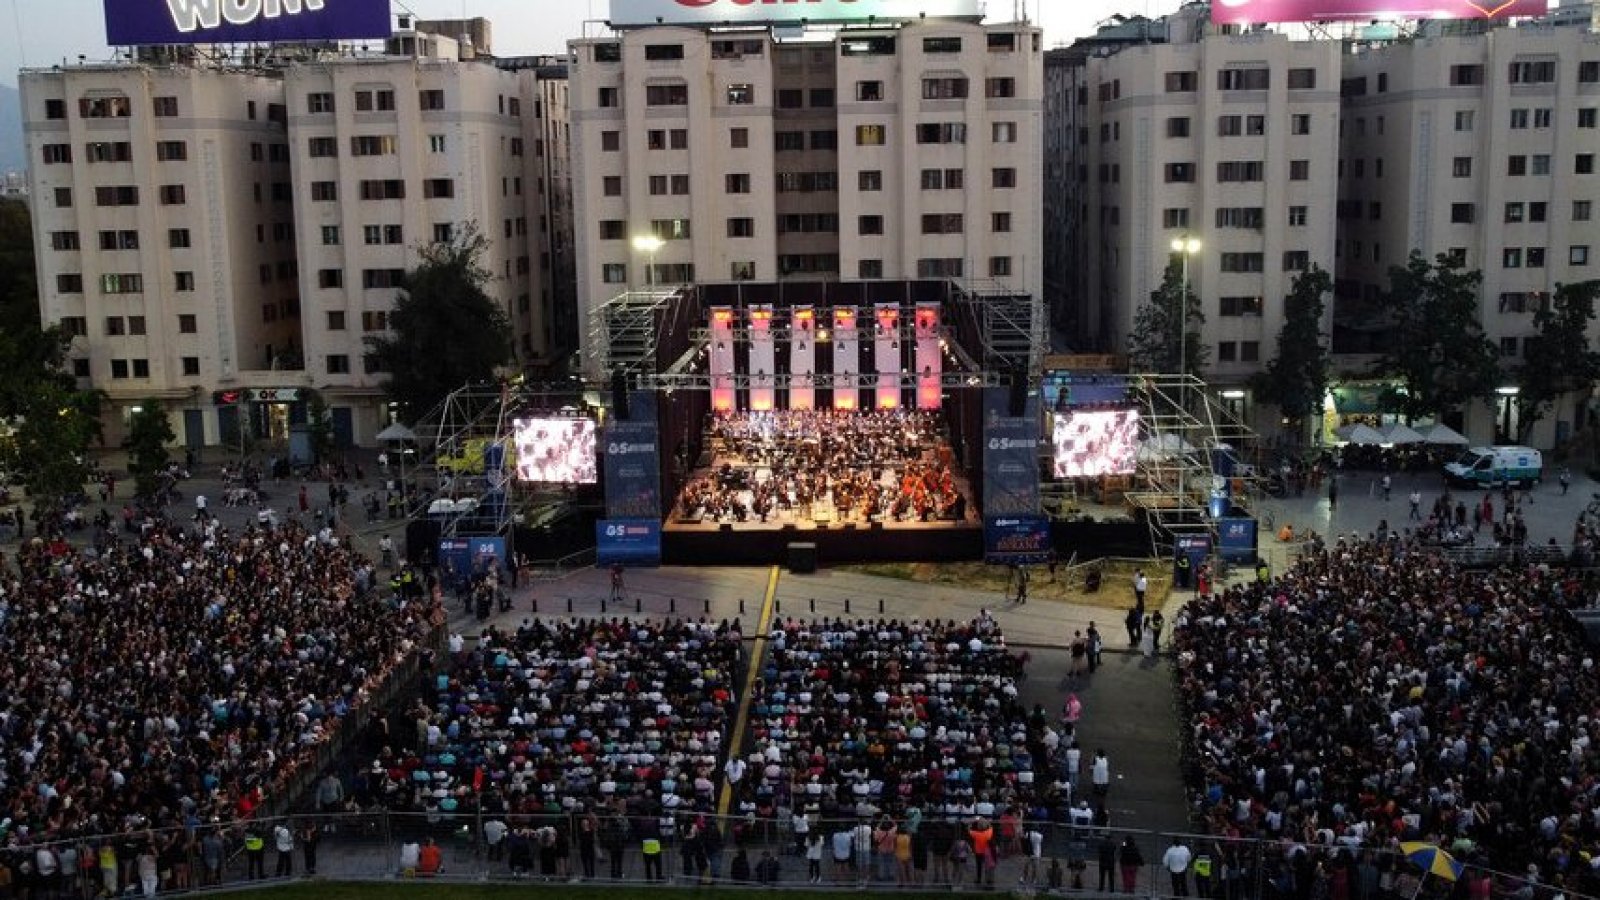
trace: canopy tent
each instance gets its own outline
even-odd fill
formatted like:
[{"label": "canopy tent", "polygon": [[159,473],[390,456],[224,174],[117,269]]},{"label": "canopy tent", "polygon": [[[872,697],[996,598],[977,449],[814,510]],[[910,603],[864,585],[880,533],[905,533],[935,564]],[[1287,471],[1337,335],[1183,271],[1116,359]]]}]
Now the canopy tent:
[{"label": "canopy tent", "polygon": [[394,423],[380,431],[375,437],[378,441],[390,442],[413,441],[417,438],[414,431],[401,423]]},{"label": "canopy tent", "polygon": [[1376,445],[1388,442],[1384,435],[1376,429],[1364,424],[1356,424],[1342,427],[1336,430],[1335,434],[1341,441],[1352,444],[1365,445]]},{"label": "canopy tent", "polygon": [[1381,430],[1385,444],[1409,444],[1424,443],[1425,439],[1423,435],[1404,424],[1397,422]]},{"label": "canopy tent", "polygon": [[1443,423],[1437,423],[1421,430],[1425,443],[1440,445],[1465,446],[1469,444],[1469,440],[1461,434]]}]

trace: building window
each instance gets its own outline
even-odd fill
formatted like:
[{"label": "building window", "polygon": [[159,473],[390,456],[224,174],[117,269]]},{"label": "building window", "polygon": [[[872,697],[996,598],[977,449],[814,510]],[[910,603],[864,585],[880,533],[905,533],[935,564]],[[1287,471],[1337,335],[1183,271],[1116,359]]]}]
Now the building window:
[{"label": "building window", "polygon": [[311,198],[313,202],[335,202],[337,198],[337,184],[333,181],[316,181],[311,184]]},{"label": "building window", "polygon": [[962,48],[962,40],[958,37],[925,37],[923,41],[923,52],[929,54],[939,54],[960,53]]},{"label": "building window", "polygon": [[751,192],[751,176],[747,173],[736,173],[725,175],[725,192],[729,194],[747,194]]},{"label": "building window", "polygon": [[197,333],[197,318],[195,314],[178,314],[178,332],[184,334],[193,334]]},{"label": "building window", "polygon": [[195,277],[193,271],[178,271],[174,273],[175,279],[175,291],[180,292],[191,292],[195,290]]},{"label": "building window", "polygon": [[1568,264],[1574,266],[1587,266],[1589,263],[1589,245],[1574,245],[1569,248],[1569,257]]},{"label": "building window", "polygon": [[331,310],[326,312],[326,329],[330,331],[342,331],[346,330],[346,313],[342,310]]},{"label": "building window", "polygon": [[335,111],[334,94],[327,92],[316,92],[307,94],[307,112],[313,114],[329,114]]},{"label": "building window", "polygon": [[453,179],[447,178],[435,178],[423,180],[423,195],[424,199],[449,198],[454,197],[453,184]]},{"label": "building window", "polygon": [[1505,204],[1504,221],[1508,223],[1519,223],[1524,221],[1525,217],[1525,204],[1522,202],[1509,202]]},{"label": "building window", "polygon": [[139,246],[139,233],[135,230],[106,230],[98,232],[99,249],[103,251],[128,250],[137,250]]},{"label": "building window", "polygon": [[602,279],[603,283],[614,284],[621,284],[626,283],[627,279],[626,264],[602,264]]},{"label": "building window", "polygon": [[451,242],[454,238],[455,234],[455,228],[453,223],[447,222],[441,223],[434,223],[432,233],[433,243],[444,244]]},{"label": "building window", "polygon": [[1532,84],[1553,83],[1556,79],[1556,62],[1552,60],[1522,61],[1509,63],[1508,79],[1511,84]]},{"label": "building window", "polygon": [[1522,252],[1521,248],[1506,248],[1503,250],[1502,263],[1502,267],[1508,269],[1522,268]]},{"label": "building window", "polygon": [[183,205],[186,201],[186,193],[185,186],[181,184],[161,185],[158,192],[161,205]]},{"label": "building window", "polygon": [[882,235],[884,231],[884,221],[882,215],[863,215],[858,218],[858,235]]},{"label": "building window", "polygon": [[1166,121],[1166,137],[1171,138],[1189,138],[1191,133],[1189,117],[1168,117]]},{"label": "building window", "polygon": [[104,332],[106,336],[122,336],[126,334],[125,321],[123,317],[119,316],[108,316],[105,320]]},{"label": "building window", "polygon": [[1224,317],[1258,317],[1262,315],[1263,309],[1262,297],[1257,296],[1225,296],[1220,298],[1220,315]]},{"label": "building window", "polygon": [[1483,84],[1483,66],[1478,64],[1461,64],[1450,66],[1450,85],[1455,86],[1479,86]]},{"label": "building window", "polygon": [[917,125],[917,143],[922,144],[964,144],[966,140],[966,123],[956,123],[926,123]]},{"label": "building window", "polygon": [[340,244],[340,231],[339,226],[321,226],[321,241],[324,246],[335,246]]},{"label": "building window", "polygon": [[1309,266],[1309,252],[1302,250],[1284,251],[1283,258],[1283,270],[1298,272],[1307,270]]},{"label": "building window", "polygon": [[1594,174],[1595,168],[1595,153],[1580,153],[1575,158],[1575,174],[1583,175]]},{"label": "building window", "polygon": [[350,371],[348,355],[342,354],[329,354],[326,358],[326,370],[327,374],[349,374]]},{"label": "building window", "polygon": [[56,292],[62,294],[81,294],[83,290],[83,282],[81,273],[58,273],[56,277]]},{"label": "building window", "polygon": [[620,197],[622,194],[622,186],[623,182],[621,176],[605,176],[602,180],[602,185],[603,195],[609,197]]},{"label": "building window", "polygon": [[1292,68],[1288,70],[1287,85],[1289,90],[1310,90],[1315,89],[1317,81],[1315,68]]},{"label": "building window", "polygon": [[1311,134],[1312,119],[1309,114],[1295,114],[1291,116],[1291,134],[1299,136],[1307,135]]},{"label": "building window", "polygon": [[857,146],[883,146],[886,141],[886,127],[881,124],[865,124],[856,126],[855,138]]},{"label": "building window", "polygon": [[199,357],[189,356],[181,357],[182,376],[192,377],[200,375],[200,361]]},{"label": "building window", "polygon": [[1292,160],[1290,164],[1290,180],[1295,181],[1304,181],[1309,180],[1310,170],[1310,164],[1309,160]]},{"label": "building window", "polygon": [[1193,71],[1166,72],[1164,79],[1165,91],[1169,93],[1184,93],[1196,91],[1198,80],[1197,73]]},{"label": "building window", "polygon": [[1573,222],[1586,221],[1591,221],[1591,216],[1592,206],[1591,201],[1585,200],[1574,200],[1572,203],[1571,218]]},{"label": "building window", "polygon": [[1264,271],[1264,254],[1260,253],[1234,252],[1223,252],[1221,256],[1221,271],[1232,273],[1259,273]]},{"label": "building window", "polygon": [[1475,220],[1475,205],[1471,203],[1455,203],[1451,205],[1451,216],[1450,221],[1454,224],[1472,224]]},{"label": "building window", "polygon": [[651,61],[672,61],[684,59],[684,47],[680,44],[652,44],[645,47],[645,59]]},{"label": "building window", "polygon": [[1237,343],[1233,341],[1223,341],[1218,343],[1217,348],[1217,361],[1220,363],[1237,361]]},{"label": "building window", "polygon": [[730,266],[730,279],[734,281],[751,281],[756,279],[756,261],[731,261]]},{"label": "building window", "polygon": [[138,273],[109,273],[101,275],[101,294],[125,294],[142,293],[142,275]]},{"label": "building window", "polygon": [[368,310],[361,313],[362,328],[363,332],[378,332],[388,330],[388,312],[383,310]]},{"label": "building window", "polygon": [[78,231],[58,231],[51,233],[51,245],[53,250],[60,251],[76,251],[80,249],[80,241]]},{"label": "building window", "polygon": [[1224,207],[1216,209],[1215,222],[1217,228],[1238,228],[1259,230],[1264,227],[1265,218],[1263,209],[1259,207]]},{"label": "building window", "polygon": [[1000,167],[992,169],[992,187],[996,189],[1008,189],[1015,188],[1017,180],[1015,168],[1005,167]]},{"label": "building window", "polygon": [[322,289],[334,289],[342,287],[342,269],[323,269],[318,271],[318,287]]},{"label": "building window", "polygon": [[1012,274],[1011,257],[1007,256],[998,256],[989,258],[988,263],[988,275],[992,278],[997,278],[1008,277]]},{"label": "building window", "polygon": [[129,371],[127,359],[113,359],[111,363],[112,379],[125,379],[129,377]]},{"label": "building window", "polygon": [[332,137],[313,137],[308,139],[308,155],[313,158],[328,158],[337,156],[337,140]]},{"label": "building window", "polygon": [[882,279],[884,270],[882,259],[863,259],[858,261],[858,277],[862,279]]},{"label": "building window", "polygon": [[991,77],[986,80],[986,89],[985,94],[987,98],[1012,98],[1016,96],[1015,79],[1010,77]]},{"label": "building window", "polygon": [[1163,212],[1163,227],[1170,229],[1189,227],[1190,216],[1188,208],[1165,208]]},{"label": "building window", "polygon": [[884,97],[883,81],[873,80],[856,82],[856,100],[864,102],[882,101]]},{"label": "building window", "polygon": [[1472,163],[1473,161],[1471,157],[1453,157],[1452,173],[1453,177],[1460,178],[1470,178],[1472,174]]},{"label": "building window", "polygon": [[1585,107],[1577,110],[1577,127],[1583,129],[1592,129],[1596,128],[1597,120],[1597,107]]},{"label": "building window", "polygon": [[1165,182],[1170,183],[1192,183],[1195,179],[1194,175],[1195,167],[1193,163],[1168,163],[1165,167]]},{"label": "building window", "polygon": [[616,152],[620,150],[620,132],[615,130],[607,130],[601,132],[601,148],[603,152]]},{"label": "building window", "polygon": [[396,151],[396,141],[393,136],[383,135],[360,135],[351,137],[351,154],[358,157],[365,156],[394,155]]},{"label": "building window", "polygon": [[1270,70],[1263,68],[1229,68],[1218,71],[1217,88],[1224,91],[1264,91],[1270,88]]},{"label": "building window", "polygon": [[83,98],[79,100],[80,117],[85,118],[125,118],[131,114],[131,104],[127,97],[115,97]]},{"label": "building window", "polygon": [[1018,131],[1016,122],[1005,121],[991,123],[992,143],[1016,143]]},{"label": "building window", "polygon": [[57,208],[71,208],[73,204],[71,188],[63,187],[56,187],[53,192],[53,200]]},{"label": "building window", "polygon": [[72,160],[71,144],[44,144],[41,149],[43,164],[70,164]]},{"label": "building window", "polygon": [[445,110],[445,91],[438,89],[429,89],[427,90],[420,90],[418,94],[419,106],[420,110]]},{"label": "building window", "polygon": [[858,173],[858,190],[864,192],[877,192],[883,190],[883,179],[881,170],[863,170]]},{"label": "building window", "polygon": [[668,106],[685,106],[688,102],[688,90],[685,84],[670,84],[666,85],[646,85],[646,104],[651,107]]},{"label": "building window", "polygon": [[187,144],[183,141],[161,141],[156,144],[156,156],[158,161],[180,161],[187,160]]},{"label": "building window", "polygon": [[359,183],[361,200],[399,200],[405,198],[405,182],[399,179],[383,179],[381,180],[364,180]]},{"label": "building window", "polygon": [[66,118],[67,114],[65,100],[61,99],[46,99],[44,102],[45,118],[49,120],[62,120]]},{"label": "building window", "polygon": [[1261,182],[1264,177],[1264,163],[1260,161],[1228,161],[1217,163],[1217,180],[1224,183],[1239,182]]},{"label": "building window", "polygon": [[746,217],[736,217],[727,219],[727,237],[732,238],[753,238],[755,234],[754,219]]},{"label": "building window", "polygon": [[829,88],[811,88],[808,93],[808,102],[810,107],[816,109],[832,109],[835,105],[835,95],[833,90]]},{"label": "building window", "polygon": [[922,98],[926,100],[965,99],[968,95],[968,80],[963,77],[936,77],[922,79]]},{"label": "building window", "polygon": [[749,83],[735,83],[728,86],[726,90],[726,104],[731,105],[751,105],[754,101],[754,86]]},{"label": "building window", "polygon": [[691,238],[691,224],[689,219],[663,219],[651,221],[651,234],[663,240],[686,240]]},{"label": "building window", "polygon": [[995,233],[1010,233],[1012,229],[1012,214],[1009,212],[993,212],[991,215],[991,231]]},{"label": "building window", "polygon": [[729,133],[730,137],[730,147],[734,149],[744,149],[749,147],[749,130],[745,127],[735,127],[730,129]]},{"label": "building window", "polygon": [[1295,205],[1288,208],[1287,224],[1291,227],[1302,227],[1306,226],[1308,217],[1307,213],[1308,207],[1301,205]]},{"label": "building window", "polygon": [[956,213],[950,213],[942,214],[937,213],[933,214],[924,214],[921,218],[921,233],[926,234],[961,234],[964,229],[964,218],[962,214]]},{"label": "building window", "polygon": [[1474,130],[1475,116],[1475,110],[1459,110],[1454,113],[1454,123],[1455,131],[1460,132],[1470,132]]},{"label": "building window", "polygon": [[622,220],[601,220],[599,224],[599,240],[623,240],[626,236],[626,223]]}]

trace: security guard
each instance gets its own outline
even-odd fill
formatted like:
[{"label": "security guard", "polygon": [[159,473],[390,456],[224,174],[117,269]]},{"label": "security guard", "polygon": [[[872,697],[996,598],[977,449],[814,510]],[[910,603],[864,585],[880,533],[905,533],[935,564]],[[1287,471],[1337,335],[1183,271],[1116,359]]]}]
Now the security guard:
[{"label": "security guard", "polygon": [[1188,589],[1191,584],[1191,570],[1192,562],[1188,553],[1179,552],[1176,562],[1176,577],[1177,587],[1181,589]]},{"label": "security guard", "polygon": [[1196,892],[1199,898],[1208,898],[1212,897],[1211,884],[1213,866],[1212,859],[1209,854],[1202,852],[1194,858],[1192,869],[1195,876]]},{"label": "security guard", "polygon": [[641,850],[644,863],[645,874],[648,881],[661,881],[663,877],[661,856],[662,852],[662,841],[654,835],[643,838]]},{"label": "security guard", "polygon": [[245,833],[244,846],[247,854],[248,868],[247,877],[251,879],[261,879],[265,877],[264,868],[264,855],[265,841],[263,837],[254,827]]}]

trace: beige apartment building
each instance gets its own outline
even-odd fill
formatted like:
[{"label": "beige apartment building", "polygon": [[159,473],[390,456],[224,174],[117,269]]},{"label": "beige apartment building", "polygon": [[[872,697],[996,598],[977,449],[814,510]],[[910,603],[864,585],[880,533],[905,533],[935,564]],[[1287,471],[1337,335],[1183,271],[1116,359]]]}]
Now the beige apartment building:
[{"label": "beige apartment building", "polygon": [[21,79],[42,318],[74,335],[69,364],[81,383],[103,389],[110,402],[103,429],[109,444],[120,440],[128,413],[150,398],[168,405],[180,440],[194,445],[218,442],[235,423],[236,410],[215,407],[211,392],[301,382],[305,347],[295,248],[290,157],[281,80],[264,74],[203,68],[118,65],[23,71]]},{"label": "beige apartment building", "polygon": [[1189,7],[1159,23],[1160,42],[1109,40],[1091,46],[1053,80],[1057,90],[1072,90],[1075,171],[1059,171],[1066,192],[1050,201],[1075,207],[1057,212],[1056,230],[1071,228],[1083,243],[1077,271],[1062,272],[1057,288],[1094,307],[1073,317],[1089,351],[1122,352],[1139,308],[1160,285],[1178,240],[1192,241],[1188,262],[1190,284],[1204,311],[1203,337],[1210,359],[1202,373],[1240,414],[1254,416],[1247,381],[1271,360],[1283,322],[1283,299],[1297,275],[1314,265],[1333,272],[1338,151],[1340,49],[1336,42],[1301,42],[1275,32],[1228,33],[1207,24],[1203,7]]},{"label": "beige apartment building", "polygon": [[[1381,293],[1387,289],[1389,267],[1403,265],[1412,249],[1427,255],[1451,254],[1482,273],[1481,320],[1490,339],[1500,347],[1504,369],[1512,372],[1532,348],[1534,314],[1559,284],[1600,278],[1600,222],[1594,215],[1600,200],[1600,127],[1600,39],[1583,21],[1571,26],[1526,22],[1514,28],[1431,30],[1408,42],[1358,47],[1344,60],[1334,345],[1340,369],[1358,370],[1381,348]],[[1468,411],[1464,430],[1475,442],[1513,438],[1517,429],[1514,403],[1505,397]],[[1538,424],[1530,439],[1535,446],[1549,446],[1582,425],[1589,413],[1582,398],[1572,398]],[[1337,413],[1364,413],[1352,396]]]},{"label": "beige apartment building", "polygon": [[401,275],[419,262],[419,249],[473,224],[488,240],[489,293],[508,310],[520,367],[546,367],[573,341],[570,246],[570,190],[565,157],[565,72],[558,59],[504,67],[455,39],[419,30],[397,33],[385,55],[328,54],[253,63],[89,66],[22,73],[42,316],[75,334],[71,363],[82,382],[108,392],[107,441],[118,442],[128,412],[151,398],[166,405],[181,443],[235,445],[243,437],[285,440],[313,390],[323,395],[339,443],[366,444],[390,421],[381,379],[367,362],[366,338],[385,333]]},{"label": "beige apartment building", "polygon": [[[1038,297],[1042,289],[1042,36],[1035,26],[932,18],[804,31],[797,27],[724,29],[658,25],[622,31],[619,36],[573,41],[570,95],[580,345],[586,374],[600,376],[595,349],[588,345],[589,312],[623,292],[676,283],[866,282],[925,278],[993,280]],[[663,242],[653,251],[639,249],[638,237],[657,237]]]}]

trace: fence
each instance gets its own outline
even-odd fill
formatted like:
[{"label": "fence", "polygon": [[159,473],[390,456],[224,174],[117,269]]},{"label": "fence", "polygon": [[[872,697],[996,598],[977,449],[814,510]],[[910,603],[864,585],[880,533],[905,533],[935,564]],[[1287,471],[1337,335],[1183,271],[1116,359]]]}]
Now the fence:
[{"label": "fence", "polygon": [[[115,895],[138,884],[139,854],[158,858],[162,894],[232,889],[310,875],[338,880],[537,881],[672,885],[757,884],[780,888],[820,886],[854,889],[978,887],[1057,893],[1256,900],[1329,895],[1303,879],[1333,879],[1336,866],[1347,865],[1348,896],[1409,900],[1420,892],[1447,893],[1450,885],[1421,874],[1398,853],[1219,838],[1144,830],[1053,823],[995,823],[992,855],[983,861],[951,850],[967,825],[926,819],[904,855],[874,852],[869,818],[811,822],[808,830],[822,839],[815,848],[785,818],[751,815],[719,819],[692,813],[660,816],[521,815],[497,816],[479,811],[411,813],[377,811],[269,819],[199,827],[193,831],[138,832],[30,846],[19,852],[32,856],[41,846],[51,849],[63,864],[59,883],[43,887],[78,896]],[[1530,883],[1520,877],[1469,867],[1466,877],[1490,876],[1494,897],[1518,897]],[[1181,878],[1170,874],[1163,855],[1176,844],[1193,854]],[[697,820],[718,834],[715,848],[688,838]],[[660,841],[656,865],[648,866],[644,850],[648,841]],[[108,843],[117,856],[106,870],[97,850]],[[1030,857],[1031,830],[1040,835],[1040,855]],[[252,836],[263,843],[258,852],[244,849]],[[279,852],[280,837],[291,849]]]}]

